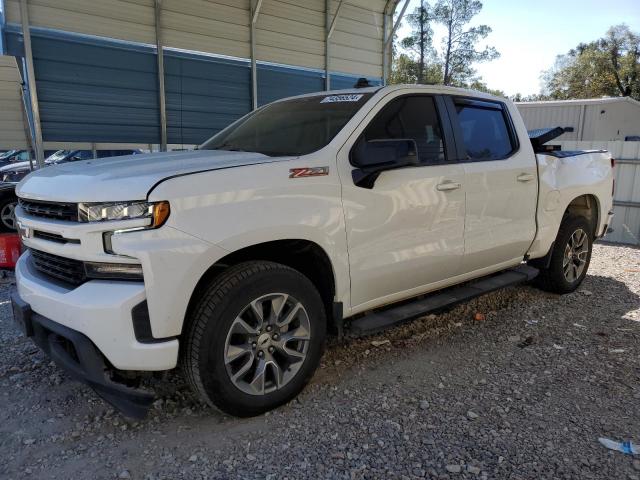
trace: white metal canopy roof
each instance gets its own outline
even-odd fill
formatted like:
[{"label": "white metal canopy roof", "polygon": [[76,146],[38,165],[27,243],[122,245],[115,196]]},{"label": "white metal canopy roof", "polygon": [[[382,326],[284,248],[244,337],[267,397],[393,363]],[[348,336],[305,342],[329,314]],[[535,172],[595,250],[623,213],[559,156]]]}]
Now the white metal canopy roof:
[{"label": "white metal canopy roof", "polygon": [[552,106],[575,105],[595,105],[600,104],[623,103],[630,103],[639,107],[640,107],[640,102],[630,97],[603,97],[601,98],[583,99],[561,100],[540,101],[526,102],[515,102],[519,106]]}]

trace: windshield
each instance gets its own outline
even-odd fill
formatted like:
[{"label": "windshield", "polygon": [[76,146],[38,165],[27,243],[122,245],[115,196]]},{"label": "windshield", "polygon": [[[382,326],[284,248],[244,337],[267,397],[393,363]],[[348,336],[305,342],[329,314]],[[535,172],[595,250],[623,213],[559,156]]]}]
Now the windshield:
[{"label": "windshield", "polygon": [[24,150],[17,150],[13,152],[13,154],[9,157],[5,158],[5,160],[11,163],[18,163],[26,161],[28,161],[31,159],[31,155],[30,151]]},{"label": "windshield", "polygon": [[0,154],[0,160],[5,159],[11,156],[18,151],[16,150],[10,150]]},{"label": "windshield", "polygon": [[371,97],[372,93],[352,93],[354,94],[321,95],[282,101],[268,105],[257,110],[238,123],[216,135],[198,148],[207,150],[222,150],[256,152],[271,156],[295,156],[308,154],[326,146],[364,104]]}]

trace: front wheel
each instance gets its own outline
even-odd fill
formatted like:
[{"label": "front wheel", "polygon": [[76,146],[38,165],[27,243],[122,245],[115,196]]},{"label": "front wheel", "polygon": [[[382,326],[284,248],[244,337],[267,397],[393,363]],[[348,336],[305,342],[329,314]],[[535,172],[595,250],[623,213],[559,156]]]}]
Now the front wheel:
[{"label": "front wheel", "polygon": [[568,216],[562,222],[555,242],[548,267],[542,268],[536,280],[536,284],[544,290],[556,293],[570,293],[579,287],[586,275],[590,262],[592,250],[592,227],[586,218],[578,216]]},{"label": "front wheel", "polygon": [[14,198],[8,198],[0,201],[0,227],[2,231],[7,231],[12,232],[17,230],[16,225],[15,209],[17,205],[17,200]]},{"label": "front wheel", "polygon": [[208,403],[227,413],[242,417],[258,415],[293,399],[305,386],[318,366],[324,347],[326,319],[323,303],[318,292],[310,281],[299,272],[281,264],[260,261],[244,263],[231,268],[214,280],[199,300],[188,320],[183,353],[184,372],[193,389]]}]

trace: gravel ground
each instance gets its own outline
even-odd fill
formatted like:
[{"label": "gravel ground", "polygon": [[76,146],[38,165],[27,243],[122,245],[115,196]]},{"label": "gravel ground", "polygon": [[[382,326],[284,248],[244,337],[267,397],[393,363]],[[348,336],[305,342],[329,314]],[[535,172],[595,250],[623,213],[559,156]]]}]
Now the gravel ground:
[{"label": "gravel ground", "polygon": [[20,337],[10,320],[7,281],[0,288],[0,478],[192,479],[217,478],[280,479],[314,478],[565,479],[640,479],[640,460],[601,447],[597,437],[640,441],[640,298],[640,249],[596,245],[589,275],[578,292],[560,297],[523,286],[494,293],[439,315],[433,315],[373,337],[331,344],[311,385],[292,403],[259,418],[239,420],[213,411],[196,400],[176,374],[156,383],[161,396],[145,421],[132,422],[122,418],[87,388],[70,380],[27,340]]}]

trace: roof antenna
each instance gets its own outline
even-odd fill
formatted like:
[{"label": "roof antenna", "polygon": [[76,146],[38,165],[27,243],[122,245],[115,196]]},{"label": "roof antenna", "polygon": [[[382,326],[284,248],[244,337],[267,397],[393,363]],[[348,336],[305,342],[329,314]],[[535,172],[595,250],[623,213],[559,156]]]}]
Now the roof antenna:
[{"label": "roof antenna", "polygon": [[362,78],[359,78],[354,86],[354,88],[365,88],[373,86],[370,84],[368,79],[364,77],[360,77]]}]

